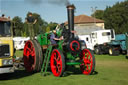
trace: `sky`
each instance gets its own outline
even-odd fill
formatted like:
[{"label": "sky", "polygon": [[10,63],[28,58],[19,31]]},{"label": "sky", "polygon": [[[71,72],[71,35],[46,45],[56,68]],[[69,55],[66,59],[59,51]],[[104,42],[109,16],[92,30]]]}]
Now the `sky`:
[{"label": "sky", "polygon": [[77,16],[83,14],[90,16],[92,16],[90,15],[94,12],[95,8],[97,10],[103,10],[107,7],[105,6],[113,6],[115,3],[120,2],[125,0],[0,0],[0,17],[3,14],[5,14],[7,18],[9,16],[12,18],[16,16],[18,16],[22,18],[23,22],[24,22],[26,15],[28,12],[37,13],[41,15],[41,18],[48,22],[53,22],[62,23],[66,21],[67,21],[67,13],[66,4],[71,3],[69,4],[74,4],[76,7],[75,16]]}]

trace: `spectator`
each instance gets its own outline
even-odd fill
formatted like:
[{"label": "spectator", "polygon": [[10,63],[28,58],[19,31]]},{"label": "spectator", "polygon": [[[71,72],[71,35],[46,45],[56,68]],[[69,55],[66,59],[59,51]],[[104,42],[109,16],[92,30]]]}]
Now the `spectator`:
[{"label": "spectator", "polygon": [[33,13],[29,13],[28,17],[26,19],[27,25],[28,23],[28,30],[29,28],[28,32],[29,30],[29,35],[31,40],[34,39],[35,36],[34,31],[34,26],[33,25],[37,22],[36,18],[35,20],[32,14]]}]

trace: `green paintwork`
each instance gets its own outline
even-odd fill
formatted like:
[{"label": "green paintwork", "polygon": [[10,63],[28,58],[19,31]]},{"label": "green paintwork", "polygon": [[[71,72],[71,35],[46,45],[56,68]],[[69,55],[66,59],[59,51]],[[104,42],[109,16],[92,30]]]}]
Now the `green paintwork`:
[{"label": "green paintwork", "polygon": [[[43,72],[44,76],[47,70],[50,59],[50,56],[52,52],[53,48],[50,41],[50,34],[53,32],[49,32],[49,33],[40,34],[37,36],[37,40],[41,46],[42,48],[43,45],[47,45],[48,47],[46,50],[46,52],[42,54],[46,54],[45,55],[42,67],[41,72],[42,74]],[[75,62],[66,62],[66,65],[80,65],[81,63],[81,62],[76,60],[76,56],[75,58],[71,53],[72,52],[66,51],[63,50],[63,46],[62,46],[64,42],[64,40],[60,40],[62,41],[58,41],[57,45],[58,43],[57,49],[60,49],[65,56],[66,58],[67,59],[72,61],[72,60]],[[61,29],[57,29],[56,33],[58,37],[61,37],[61,34],[63,30]],[[79,56],[79,54],[75,55],[78,56]]]},{"label": "green paintwork", "polygon": [[48,39],[51,33],[46,33],[44,34],[39,34],[37,37],[37,39],[41,46],[50,44],[50,40]]},{"label": "green paintwork", "polygon": [[83,63],[80,62],[66,62],[66,65],[79,65]]},{"label": "green paintwork", "polygon": [[41,72],[42,74],[43,72],[44,76],[47,71],[48,65],[50,60],[50,56],[52,51],[52,45],[49,45],[46,51],[43,63]]},{"label": "green paintwork", "polygon": [[[50,35],[52,32],[48,33],[40,34],[37,36],[37,39],[41,46],[46,45],[50,45],[51,43],[50,42],[50,38],[49,40]],[[64,41],[62,40],[58,42],[58,47],[57,48],[61,50],[66,56],[65,57],[70,60],[75,60],[75,57],[71,55],[73,54],[69,53],[71,52],[67,52],[63,51],[63,46],[62,45]],[[57,33],[56,31],[58,37],[60,37],[62,32],[62,29],[58,30],[57,29]]]},{"label": "green paintwork", "polygon": [[71,55],[71,53],[70,52],[66,52],[67,58],[70,60],[75,60],[75,57]]},{"label": "green paintwork", "polygon": [[64,40],[58,42],[58,50],[59,48],[62,52],[63,50],[63,46],[62,48],[63,41]]}]

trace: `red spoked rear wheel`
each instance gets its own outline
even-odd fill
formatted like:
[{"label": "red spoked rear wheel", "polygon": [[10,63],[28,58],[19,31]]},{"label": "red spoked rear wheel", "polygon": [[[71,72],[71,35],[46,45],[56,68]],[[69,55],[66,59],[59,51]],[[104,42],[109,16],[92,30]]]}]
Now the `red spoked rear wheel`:
[{"label": "red spoked rear wheel", "polygon": [[38,50],[34,41],[35,40],[28,40],[25,44],[24,49],[23,56],[25,69],[29,72],[37,71],[38,69],[38,60],[39,62],[38,58],[39,59],[37,50]]},{"label": "red spoked rear wheel", "polygon": [[62,54],[61,50],[57,49],[55,49],[52,51],[51,58],[50,62],[51,70],[54,76],[58,77],[62,76],[65,69],[65,61],[63,53]]},{"label": "red spoked rear wheel", "polygon": [[95,59],[94,55],[92,51],[88,49],[84,49],[84,51],[83,49],[80,56],[80,60],[82,60],[82,64],[80,66],[82,73],[86,75],[89,75],[93,73],[95,69]]}]

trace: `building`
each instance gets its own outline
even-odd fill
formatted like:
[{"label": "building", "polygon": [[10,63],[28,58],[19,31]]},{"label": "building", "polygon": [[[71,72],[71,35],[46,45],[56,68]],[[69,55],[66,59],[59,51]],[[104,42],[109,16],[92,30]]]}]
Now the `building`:
[{"label": "building", "polygon": [[[90,33],[92,31],[94,31],[104,29],[104,21],[99,19],[94,18],[86,15],[78,15],[80,16],[75,16],[74,19],[74,25],[75,23],[74,28],[76,30],[78,35],[86,35]],[[68,25],[68,22],[65,22],[65,25]]]}]

